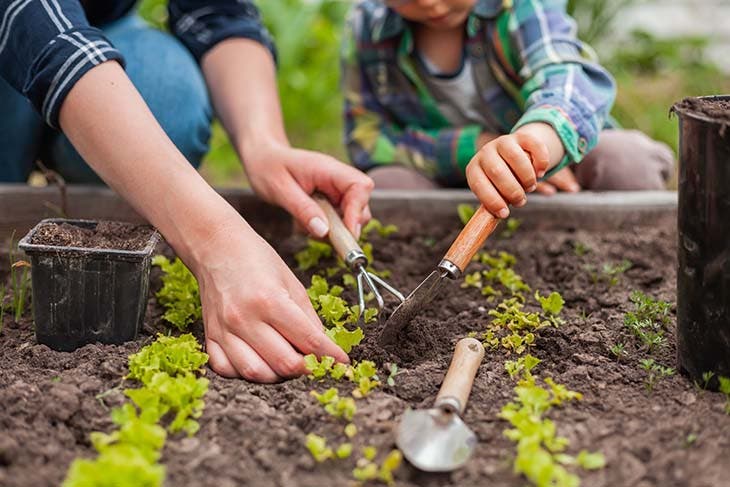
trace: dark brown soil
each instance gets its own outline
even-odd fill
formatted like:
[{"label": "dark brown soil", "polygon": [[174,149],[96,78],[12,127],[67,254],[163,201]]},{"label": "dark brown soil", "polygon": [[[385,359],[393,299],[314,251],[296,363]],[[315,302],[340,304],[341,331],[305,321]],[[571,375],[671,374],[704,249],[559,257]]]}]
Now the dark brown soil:
[{"label": "dark brown soil", "polygon": [[730,123],[730,98],[725,97],[721,99],[716,98],[696,97],[691,97],[683,100],[675,105],[673,109],[681,113],[686,113],[692,115],[706,117],[722,123]]},{"label": "dark brown soil", "polygon": [[[560,433],[570,440],[569,454],[584,449],[603,452],[609,465],[603,470],[581,474],[584,486],[627,487],[730,487],[726,471],[730,450],[730,416],[724,415],[722,395],[701,390],[679,373],[660,381],[651,394],[645,388],[646,375],[638,361],[647,356],[623,325],[623,313],[632,308],[627,296],[636,288],[662,300],[675,301],[676,230],[668,218],[652,226],[618,227],[599,233],[576,229],[553,229],[548,223],[524,224],[512,240],[491,238],[487,246],[517,255],[516,269],[535,291],[560,291],[566,300],[565,326],[540,330],[533,354],[543,360],[535,372],[583,393],[584,399],[550,411]],[[116,390],[98,401],[94,396],[120,384],[128,355],[153,339],[150,334],[160,327],[160,310],[151,297],[145,332],[138,341],[122,346],[88,345],[72,353],[55,352],[35,343],[29,315],[16,324],[6,315],[0,345],[0,486],[58,486],[73,457],[94,455],[87,436],[94,430],[109,431],[108,409],[123,400]],[[163,451],[169,486],[350,486],[355,458],[315,464],[302,444],[307,433],[323,434],[334,446],[344,441],[343,422],[329,417],[308,393],[335,385],[331,379],[314,384],[307,377],[268,387],[209,375],[211,382],[199,433],[193,438],[170,437]],[[393,446],[393,429],[405,407],[427,408],[435,398],[456,341],[471,331],[484,329],[491,306],[476,289],[461,289],[456,282],[443,288],[443,296],[411,324],[395,350],[382,350],[375,343],[381,324],[369,325],[364,343],[350,354],[357,359],[368,358],[377,362],[383,378],[387,377],[385,362],[396,362],[400,369],[394,387],[384,386],[358,402],[356,448],[374,444],[381,459]],[[489,352],[481,366],[464,419],[480,439],[473,458],[464,468],[451,474],[424,474],[406,465],[397,474],[398,486],[525,486],[527,481],[511,473],[515,446],[502,435],[506,425],[496,414],[511,398],[514,384],[502,368],[507,356],[501,352]],[[392,270],[392,282],[402,290],[411,290],[436,264],[456,234],[459,221],[419,223],[411,219],[394,219],[401,231],[388,239],[373,238],[377,268]],[[634,263],[615,286],[593,281],[587,268],[626,259]],[[666,344],[650,356],[663,365],[674,366],[676,345],[673,319]],[[276,245],[289,264],[305,240],[294,236]],[[608,349],[616,343],[625,343],[629,355],[617,362]],[[576,241],[586,245],[591,251],[580,258],[573,253]],[[336,383],[342,394],[351,389],[350,384]],[[310,273],[298,273],[302,281],[309,281]]]},{"label": "dark brown soil", "polygon": [[143,250],[147,245],[153,230],[150,226],[121,222],[99,221],[94,228],[88,228],[69,223],[47,223],[40,226],[31,239],[31,244],[69,247],[111,249],[133,251]]}]

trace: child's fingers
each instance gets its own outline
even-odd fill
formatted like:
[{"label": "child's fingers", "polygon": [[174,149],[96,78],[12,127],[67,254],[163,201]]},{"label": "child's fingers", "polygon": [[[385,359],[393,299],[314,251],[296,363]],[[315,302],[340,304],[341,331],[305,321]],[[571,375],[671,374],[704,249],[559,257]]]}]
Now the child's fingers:
[{"label": "child's fingers", "polygon": [[509,217],[509,210],[505,201],[486,176],[478,164],[470,164],[466,169],[468,183],[471,190],[477,197],[486,210],[495,216],[503,219]]},{"label": "child's fingers", "polygon": [[477,156],[479,164],[483,172],[506,201],[511,204],[518,207],[523,206],[526,202],[526,196],[522,187],[510,169],[509,165],[505,162],[499,154],[494,144],[488,144],[479,152]]},{"label": "child's fingers", "polygon": [[519,145],[530,154],[533,166],[538,178],[543,176],[549,167],[550,158],[547,145],[539,140],[531,134],[523,132],[516,132],[515,134]]},{"label": "child's fingers", "polygon": [[531,192],[535,190],[537,181],[536,173],[529,156],[521,146],[517,142],[514,137],[508,136],[500,138],[497,143],[497,150],[499,154],[507,163],[525,190]]}]

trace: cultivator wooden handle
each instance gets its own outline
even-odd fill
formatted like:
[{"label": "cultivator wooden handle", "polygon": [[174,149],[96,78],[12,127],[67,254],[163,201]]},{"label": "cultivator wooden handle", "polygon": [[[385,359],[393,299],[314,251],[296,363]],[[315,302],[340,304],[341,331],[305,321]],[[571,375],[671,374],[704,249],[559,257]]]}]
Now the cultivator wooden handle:
[{"label": "cultivator wooden handle", "polygon": [[457,343],[452,360],[436,399],[435,406],[449,408],[460,415],[464,411],[471,391],[474,378],[485,354],[484,348],[481,342],[474,338],[463,338]]},{"label": "cultivator wooden handle", "polygon": [[364,254],[357,241],[350,231],[347,228],[335,209],[327,199],[323,195],[315,194],[313,198],[324,212],[329,222],[329,230],[328,237],[333,246],[338,254],[348,265],[352,265],[351,261],[355,258],[364,258]]},{"label": "cultivator wooden handle", "polygon": [[472,258],[481,247],[497,226],[500,220],[488,212],[481,204],[480,206],[459,234],[443,258],[458,267],[459,271],[463,272],[468,265]]}]

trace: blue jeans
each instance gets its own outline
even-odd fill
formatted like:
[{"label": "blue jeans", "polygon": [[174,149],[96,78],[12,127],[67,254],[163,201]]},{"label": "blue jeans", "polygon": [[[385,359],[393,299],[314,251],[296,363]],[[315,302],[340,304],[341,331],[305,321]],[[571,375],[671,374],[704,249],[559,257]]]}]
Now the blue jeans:
[{"label": "blue jeans", "polygon": [[[192,165],[197,168],[208,149],[212,112],[204,79],[195,59],[180,42],[170,35],[149,27],[137,15],[129,15],[102,27],[105,34],[125,57],[127,74],[166,133]],[[101,183],[100,179],[83,160],[63,134],[46,126],[31,105],[29,101],[0,78],[0,182],[25,182],[34,166],[34,160],[41,159],[70,183]]]}]

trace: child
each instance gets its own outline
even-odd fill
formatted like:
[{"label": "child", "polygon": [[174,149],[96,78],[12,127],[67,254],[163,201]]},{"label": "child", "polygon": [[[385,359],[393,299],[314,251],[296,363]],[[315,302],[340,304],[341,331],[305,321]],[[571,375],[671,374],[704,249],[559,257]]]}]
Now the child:
[{"label": "child", "polygon": [[488,210],[501,218],[509,216],[508,204],[523,206],[528,192],[578,191],[581,187],[596,190],[662,189],[673,167],[672,150],[639,132],[614,129],[609,114],[615,95],[615,83],[607,71],[593,61],[592,51],[575,37],[576,23],[566,14],[564,0],[360,0],[351,11],[343,51],[343,78],[345,93],[346,142],[352,162],[371,176],[379,188],[429,188],[464,185],[465,180]]}]

